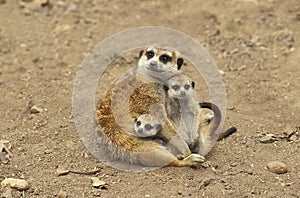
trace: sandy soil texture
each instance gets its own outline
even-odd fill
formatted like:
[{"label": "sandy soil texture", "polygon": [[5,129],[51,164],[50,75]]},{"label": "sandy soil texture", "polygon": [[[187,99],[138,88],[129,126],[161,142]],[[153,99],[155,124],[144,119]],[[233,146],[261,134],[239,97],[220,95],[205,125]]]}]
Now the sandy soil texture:
[{"label": "sandy soil texture", "polygon": [[[299,197],[300,187],[300,99],[300,5],[298,0],[242,0],[212,1],[184,0],[173,1],[149,0],[142,1],[116,0],[112,1],[104,0],[53,0],[48,4],[41,0],[20,3],[16,0],[0,0],[0,118],[0,140],[9,140],[11,145],[5,144],[12,154],[7,163],[0,162],[0,181],[7,177],[24,179],[30,183],[30,189],[22,191],[0,188],[1,197],[179,197]],[[235,125],[239,132],[217,143],[202,167],[196,169],[188,168],[164,168],[148,172],[125,172],[106,166],[95,159],[83,145],[76,130],[72,115],[72,96],[73,84],[78,68],[89,51],[105,38],[122,30],[147,25],[164,26],[180,30],[198,40],[209,52],[222,72],[227,92],[227,111],[225,128]],[[136,53],[129,53],[107,72],[108,79],[113,79],[122,74],[124,68],[135,64]],[[266,165],[273,161],[283,162],[287,167],[287,173],[281,174],[271,173]],[[71,173],[61,176],[56,175],[58,167],[75,171],[91,171],[99,169],[95,175],[81,175]],[[92,176],[97,177],[106,183],[104,187],[94,188],[91,181]],[[184,71],[196,78],[187,66]],[[107,80],[103,88],[107,88],[112,82]],[[203,93],[201,100],[209,100]],[[197,87],[200,94],[201,87]]]}]

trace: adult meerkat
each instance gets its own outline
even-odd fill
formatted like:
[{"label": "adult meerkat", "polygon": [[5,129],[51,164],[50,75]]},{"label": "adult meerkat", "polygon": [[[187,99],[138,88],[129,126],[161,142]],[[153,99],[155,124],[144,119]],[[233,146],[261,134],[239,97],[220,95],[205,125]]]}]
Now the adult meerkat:
[{"label": "adult meerkat", "polygon": [[179,131],[181,135],[185,140],[187,144],[191,147],[195,144],[198,138],[198,130],[200,117],[199,110],[199,106],[194,90],[195,83],[189,78],[183,74],[179,73],[170,78],[167,83],[168,89],[167,88],[168,97],[169,101],[167,107],[167,111],[170,118],[172,120],[179,126]]},{"label": "adult meerkat", "polygon": [[205,158],[198,154],[192,154],[184,140],[178,135],[176,126],[165,116],[161,133],[176,146],[179,145],[185,148],[176,148],[186,157],[180,160],[163,146],[151,140],[139,139],[134,136],[122,127],[122,121],[130,118],[135,119],[144,114],[149,114],[152,107],[155,105],[161,107],[155,112],[157,117],[165,115],[166,93],[163,86],[170,77],[178,73],[178,69],[182,66],[183,60],[177,51],[173,50],[153,47],[149,47],[140,52],[140,57],[138,65],[133,74],[122,80],[114,87],[108,91],[106,97],[101,100],[96,111],[96,117],[100,126],[103,135],[103,139],[108,146],[113,159],[117,159],[135,164],[141,164],[145,166],[150,166],[154,167],[161,166],[174,166],[178,167],[187,166],[193,166],[203,162]]}]

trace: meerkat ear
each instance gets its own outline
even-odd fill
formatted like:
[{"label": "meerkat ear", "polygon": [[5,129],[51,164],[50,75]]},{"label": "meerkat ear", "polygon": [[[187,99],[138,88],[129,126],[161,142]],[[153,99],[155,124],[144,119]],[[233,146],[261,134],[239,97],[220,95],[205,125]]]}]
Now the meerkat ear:
[{"label": "meerkat ear", "polygon": [[178,58],[177,61],[177,69],[180,70],[184,62],[183,58]]},{"label": "meerkat ear", "polygon": [[193,80],[191,83],[193,90],[195,87],[195,82]]},{"label": "meerkat ear", "polygon": [[138,119],[136,118],[135,117],[134,122],[137,122]]},{"label": "meerkat ear", "polygon": [[169,90],[169,87],[165,85],[163,85],[164,90],[167,91]]},{"label": "meerkat ear", "polygon": [[141,50],[139,53],[139,58],[141,58],[144,52],[144,50]]}]

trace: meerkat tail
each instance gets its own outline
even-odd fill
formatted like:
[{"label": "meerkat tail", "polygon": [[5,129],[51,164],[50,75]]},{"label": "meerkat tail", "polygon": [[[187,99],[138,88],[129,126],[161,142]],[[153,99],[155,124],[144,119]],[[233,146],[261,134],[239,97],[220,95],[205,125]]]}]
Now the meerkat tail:
[{"label": "meerkat tail", "polygon": [[[216,134],[215,132],[216,130],[219,126],[221,122],[221,112],[219,108],[215,105],[212,103],[206,102],[199,103],[199,104],[201,108],[206,108],[212,110],[214,114],[212,121],[209,123],[200,124],[200,128],[199,130],[200,132],[198,145],[196,151],[200,154],[204,156],[211,150],[215,141],[220,140],[227,137],[237,131],[236,127],[232,127],[220,134]],[[202,117],[201,114],[200,117]]]},{"label": "meerkat tail", "polygon": [[200,114],[200,119],[199,133],[198,144],[193,151],[198,153],[203,156],[205,156],[210,152],[219,136],[220,135],[215,133],[221,122],[221,112],[219,108],[215,105],[211,103],[206,102],[204,103],[199,103],[200,108],[205,108],[209,109],[213,111],[214,115],[213,120],[208,123],[201,121],[206,119],[205,116]]},{"label": "meerkat tail", "polygon": [[237,131],[237,128],[235,127],[231,127],[224,132],[219,135],[218,141],[219,141],[226,138],[231,135]]}]

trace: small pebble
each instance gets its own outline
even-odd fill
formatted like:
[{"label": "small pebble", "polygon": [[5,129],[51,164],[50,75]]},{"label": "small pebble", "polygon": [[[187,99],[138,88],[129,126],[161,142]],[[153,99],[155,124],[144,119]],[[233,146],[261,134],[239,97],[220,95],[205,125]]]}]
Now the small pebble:
[{"label": "small pebble", "polygon": [[63,1],[58,1],[57,4],[58,7],[65,7],[66,5],[67,4]]},{"label": "small pebble", "polygon": [[35,105],[31,107],[30,112],[31,114],[35,114],[43,112],[43,109]]},{"label": "small pebble", "polygon": [[252,169],[248,169],[246,170],[247,174],[252,175],[253,175],[253,170]]},{"label": "small pebble", "polygon": [[61,190],[60,190],[58,194],[58,197],[61,198],[67,198],[67,193],[65,191]]},{"label": "small pebble", "polygon": [[9,187],[13,188],[17,190],[26,190],[30,188],[29,184],[26,180],[20,179],[11,178],[8,178],[4,179],[1,183],[1,187],[4,188]]},{"label": "small pebble", "polygon": [[230,164],[231,167],[236,167],[237,165],[237,163],[233,162],[231,163]]},{"label": "small pebble", "polygon": [[246,146],[249,147],[254,146],[255,145],[255,141],[252,139],[248,138],[245,143]]},{"label": "small pebble", "polygon": [[212,179],[206,179],[200,183],[199,188],[200,189],[202,189],[209,185],[211,183]]},{"label": "small pebble", "polygon": [[56,171],[57,175],[60,176],[64,175],[69,174],[70,171],[62,168],[57,168]]},{"label": "small pebble", "polygon": [[103,185],[107,184],[103,181],[99,180],[99,178],[97,177],[91,177],[92,182],[92,186],[96,188],[101,188],[105,186]]},{"label": "small pebble", "polygon": [[273,162],[269,162],[267,165],[268,170],[271,172],[278,174],[283,174],[287,172],[287,166],[283,163],[279,161],[271,161]]},{"label": "small pebble", "polygon": [[77,11],[77,7],[76,4],[72,4],[68,6],[70,7],[67,8],[67,11],[72,12],[73,12]]}]

